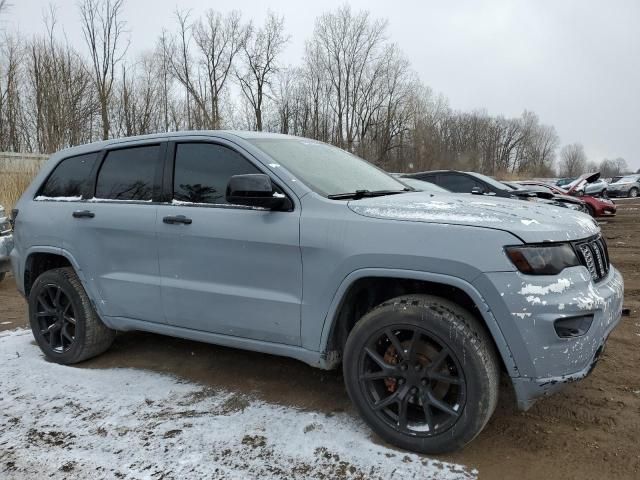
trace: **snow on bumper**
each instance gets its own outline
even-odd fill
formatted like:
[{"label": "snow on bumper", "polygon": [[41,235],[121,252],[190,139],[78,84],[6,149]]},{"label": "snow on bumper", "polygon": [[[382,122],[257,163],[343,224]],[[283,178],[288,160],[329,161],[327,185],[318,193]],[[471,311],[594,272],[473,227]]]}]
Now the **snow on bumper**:
[{"label": "snow on bumper", "polygon": [[[534,277],[515,273],[499,273],[487,274],[499,294],[504,307],[504,314],[500,321],[514,356],[520,375],[513,379],[520,407],[526,409],[535,398],[558,390],[563,384],[583,378],[591,371],[604,347],[607,338],[621,318],[624,293],[624,283],[620,274],[613,266],[606,278],[597,283],[593,282],[585,267],[566,268],[559,276]],[[583,335],[569,338],[561,338],[556,331],[554,324],[558,319],[592,315],[591,325]]]}]

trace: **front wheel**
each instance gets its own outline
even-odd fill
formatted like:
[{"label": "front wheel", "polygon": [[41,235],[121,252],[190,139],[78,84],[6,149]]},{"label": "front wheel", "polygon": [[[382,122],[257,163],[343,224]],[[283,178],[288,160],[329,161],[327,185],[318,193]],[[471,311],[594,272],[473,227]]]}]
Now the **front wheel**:
[{"label": "front wheel", "polygon": [[497,404],[499,375],[498,361],[492,341],[484,328],[470,313],[448,300],[426,295],[410,295],[396,298],[381,305],[364,316],[351,331],[346,344],[343,366],[346,388],[354,405],[368,425],[383,439],[402,448],[422,453],[442,453],[459,449],[476,437],[489,420]]},{"label": "front wheel", "polygon": [[629,197],[634,198],[638,197],[639,189],[635,187],[634,187],[630,189],[629,193]]},{"label": "front wheel", "polygon": [[5,279],[6,273],[4,272],[0,272],[0,282],[1,282]]}]

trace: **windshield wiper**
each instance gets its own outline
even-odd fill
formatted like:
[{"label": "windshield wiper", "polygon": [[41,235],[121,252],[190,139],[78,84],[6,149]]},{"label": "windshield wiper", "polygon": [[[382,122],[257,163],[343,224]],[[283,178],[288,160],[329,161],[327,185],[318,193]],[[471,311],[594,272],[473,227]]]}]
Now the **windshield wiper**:
[{"label": "windshield wiper", "polygon": [[405,193],[413,190],[409,188],[405,188],[401,190],[379,190],[375,191],[365,190],[357,190],[354,192],[343,193],[328,195],[328,199],[353,199],[355,200],[367,197],[373,197]]}]

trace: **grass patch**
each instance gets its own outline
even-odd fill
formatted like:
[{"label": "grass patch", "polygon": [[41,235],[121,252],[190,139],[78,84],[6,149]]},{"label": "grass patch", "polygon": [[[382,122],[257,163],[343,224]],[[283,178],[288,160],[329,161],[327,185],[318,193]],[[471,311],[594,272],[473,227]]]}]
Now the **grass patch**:
[{"label": "grass patch", "polygon": [[22,160],[18,158],[0,161],[0,203],[5,209],[5,211],[10,212],[24,191],[29,185],[44,163],[44,160]]}]

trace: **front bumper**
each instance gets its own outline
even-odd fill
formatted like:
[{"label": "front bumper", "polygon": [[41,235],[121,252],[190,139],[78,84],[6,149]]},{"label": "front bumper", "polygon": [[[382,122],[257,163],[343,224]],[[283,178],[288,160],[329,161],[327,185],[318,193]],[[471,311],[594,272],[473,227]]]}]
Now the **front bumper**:
[{"label": "front bumper", "polygon": [[[609,335],[621,319],[624,291],[623,278],[613,266],[606,278],[594,284],[586,268],[580,266],[565,269],[559,276],[530,276],[514,272],[486,273],[487,281],[482,283],[485,289],[491,284],[500,300],[494,312],[511,352],[519,374],[511,376],[519,408],[527,410],[537,398],[553,393],[566,384],[584,378],[594,368]],[[583,335],[570,338],[560,338],[553,325],[557,319],[592,315],[593,319],[589,328]]]},{"label": "front bumper", "polygon": [[13,234],[7,234],[0,236],[0,273],[4,273],[11,270],[10,253],[13,248]]}]

